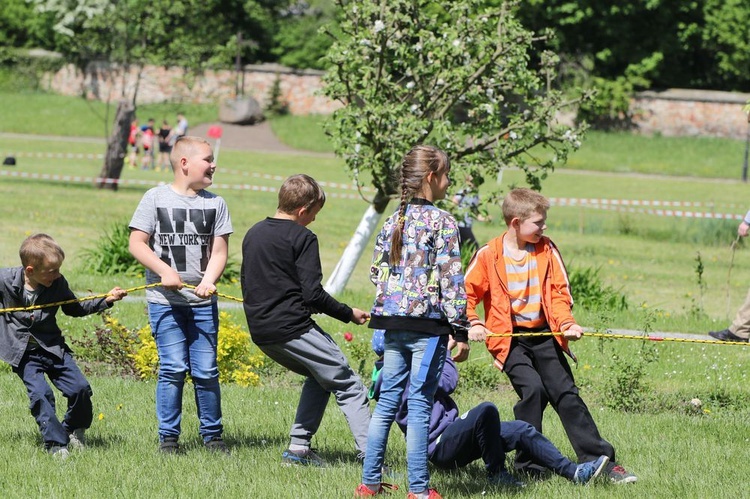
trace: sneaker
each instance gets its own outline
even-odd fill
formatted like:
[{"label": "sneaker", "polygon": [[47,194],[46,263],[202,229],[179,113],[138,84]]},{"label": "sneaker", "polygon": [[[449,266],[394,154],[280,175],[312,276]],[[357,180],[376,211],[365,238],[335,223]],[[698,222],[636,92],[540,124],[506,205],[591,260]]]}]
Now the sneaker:
[{"label": "sneaker", "polygon": [[637,481],[637,477],[623,468],[623,467],[619,465],[615,465],[608,473],[609,478],[613,483],[618,484],[632,483]]},{"label": "sneaker", "polygon": [[377,491],[374,491],[363,483],[361,483],[356,489],[354,495],[356,497],[363,497],[379,495],[389,493],[392,491],[398,490],[398,486],[393,484],[385,483],[380,483]]},{"label": "sneaker", "polygon": [[326,465],[325,461],[315,453],[313,449],[309,449],[299,452],[292,451],[288,449],[282,453],[282,463],[286,465],[297,465],[321,467],[325,467]]},{"label": "sneaker", "polygon": [[204,445],[207,450],[214,452],[218,452],[226,454],[230,454],[230,450],[224,441],[222,437],[218,436],[209,439],[208,441],[204,442]]},{"label": "sneaker", "polygon": [[66,446],[53,445],[47,449],[47,452],[55,458],[57,459],[64,460],[69,457],[69,452]]},{"label": "sneaker", "polygon": [[69,434],[69,440],[68,447],[72,450],[83,450],[85,447],[85,429],[81,428],[75,430]]},{"label": "sneaker", "polygon": [[164,437],[160,442],[159,449],[162,453],[167,454],[175,454],[179,453],[180,449],[177,437]]},{"label": "sneaker", "polygon": [[718,331],[710,331],[708,335],[720,341],[733,342],[746,342],[750,341],[749,339],[740,337],[732,333],[729,329]]},{"label": "sneaker", "polygon": [[582,463],[577,466],[573,479],[573,482],[583,485],[586,484],[595,477],[599,476],[602,471],[609,461],[609,457],[604,455],[594,461]]},{"label": "sneaker", "polygon": [[442,499],[442,496],[434,489],[431,488],[426,491],[418,494],[412,492],[408,492],[407,499]]},{"label": "sneaker", "polygon": [[525,483],[517,479],[506,470],[502,470],[488,476],[489,483],[493,485],[515,487],[525,487]]}]

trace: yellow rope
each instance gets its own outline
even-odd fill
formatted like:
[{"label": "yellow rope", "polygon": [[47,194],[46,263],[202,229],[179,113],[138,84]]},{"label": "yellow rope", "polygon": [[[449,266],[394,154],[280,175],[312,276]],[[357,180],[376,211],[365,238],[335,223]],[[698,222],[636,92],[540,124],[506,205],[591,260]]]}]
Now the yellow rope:
[{"label": "yellow rope", "polygon": [[[728,345],[733,346],[748,346],[750,343],[746,342],[730,342],[724,341],[663,337],[651,335],[632,335],[609,333],[602,333],[593,332],[582,335],[588,337],[594,337],[612,339],[624,339],[673,342],[682,343],[695,343]],[[102,298],[106,298],[110,294],[106,294],[92,295],[69,300],[32,306],[0,309],[0,314],[5,313],[23,311],[27,311],[58,306],[90,300]],[[486,335],[489,337],[528,337],[551,336],[561,336],[565,333],[559,332],[526,332],[524,333],[490,333]],[[125,289],[128,294],[132,292],[154,287],[161,286],[161,282]],[[220,297],[237,302],[242,303],[242,299],[216,291],[214,294]],[[184,284],[184,288],[195,289],[195,285]]]},{"label": "yellow rope", "polygon": [[[634,335],[607,333],[588,332],[583,334],[583,337],[594,337],[612,339],[627,339],[649,341],[658,341],[684,343],[691,343],[716,344],[735,346],[750,346],[749,342],[731,342],[708,339],[704,340],[700,339],[674,338],[670,337],[663,337],[652,335]],[[490,333],[486,335],[489,337],[527,337],[550,336],[561,336],[565,333],[559,332],[526,332],[524,333]]]},{"label": "yellow rope", "polygon": [[[28,311],[59,306],[91,300],[109,297],[109,293],[105,293],[103,294],[93,295],[62,301],[24,307],[20,307],[0,309],[0,314],[5,313],[23,311]],[[128,293],[153,287],[160,286],[162,283],[153,283],[155,284],[144,285],[131,288],[124,290]]]}]

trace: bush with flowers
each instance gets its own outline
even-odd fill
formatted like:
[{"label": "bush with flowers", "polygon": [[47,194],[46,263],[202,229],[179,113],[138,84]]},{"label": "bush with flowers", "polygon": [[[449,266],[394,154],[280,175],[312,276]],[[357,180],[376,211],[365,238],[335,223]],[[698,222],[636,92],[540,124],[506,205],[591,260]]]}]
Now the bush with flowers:
[{"label": "bush with flowers", "polygon": [[[265,358],[262,353],[255,351],[250,339],[249,333],[239,325],[233,322],[227,312],[220,312],[218,337],[217,358],[221,383],[235,383],[241,386],[256,386],[260,384],[260,377],[257,371],[263,367]],[[142,379],[156,379],[158,372],[158,355],[150,326],[147,325],[139,330],[137,348],[133,355],[136,369]]]},{"label": "bush with flowers", "polygon": [[350,366],[358,372],[363,379],[369,379],[375,361],[377,357],[371,347],[371,340],[370,335],[364,334],[354,335],[352,332],[346,331],[341,333],[344,341],[336,341],[339,345],[349,361]]}]

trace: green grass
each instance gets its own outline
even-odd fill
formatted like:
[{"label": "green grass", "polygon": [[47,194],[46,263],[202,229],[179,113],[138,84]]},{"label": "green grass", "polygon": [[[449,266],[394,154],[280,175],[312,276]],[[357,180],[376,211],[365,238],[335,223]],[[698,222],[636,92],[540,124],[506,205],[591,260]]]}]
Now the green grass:
[{"label": "green grass", "polygon": [[[209,455],[200,448],[193,399],[186,387],[183,441],[187,454],[168,459],[156,453],[154,384],[99,375],[89,376],[95,393],[95,421],[89,433],[90,448],[60,464],[43,453],[22,383],[5,367],[0,369],[0,419],[4,420],[0,450],[7,457],[0,478],[3,497],[192,497],[199,494],[209,497],[350,497],[362,471],[354,456],[352,440],[341,413],[332,402],[314,443],[335,466],[321,471],[278,466],[298,400],[300,378],[269,369],[260,388],[223,387],[226,438],[234,449],[231,457]],[[637,361],[641,341],[586,338],[572,345],[580,361],[574,375],[604,437],[616,446],[619,461],[640,476],[636,486],[616,487],[600,483],[582,489],[556,477],[512,494],[522,497],[742,497],[746,488],[743,464],[750,461],[747,431],[750,403],[748,399],[748,347],[652,342],[659,360],[646,366],[647,411],[635,414],[608,409],[604,386],[614,367],[613,354]],[[746,295],[750,263],[746,244],[737,249],[728,289],[727,280],[731,241],[735,238],[736,222],[701,221],[571,207],[554,207],[549,213],[548,230],[571,267],[597,267],[604,283],[626,294],[631,308],[603,316],[600,312],[576,309],[576,317],[583,326],[697,333],[724,326]],[[0,194],[6,201],[0,209],[0,261],[4,267],[18,265],[17,248],[24,237],[36,231],[48,232],[60,242],[68,255],[62,270],[76,291],[104,293],[115,285],[130,287],[142,284],[141,277],[95,276],[81,271],[82,254],[114,223],[127,223],[147,185],[126,184],[117,192],[97,190],[86,183],[1,177]],[[256,154],[222,150],[214,191],[227,199],[235,231],[230,241],[230,256],[240,262],[240,243],[247,228],[276,209],[276,193],[238,188],[246,183],[262,188],[277,188],[281,181],[264,175],[284,176],[305,170],[323,182],[345,182],[341,160],[318,156]],[[737,182],[572,171],[566,167],[545,180],[543,193],[553,197],[668,200],[715,202],[714,212],[745,213],[747,185]],[[0,154],[18,152],[18,166],[0,171],[96,177],[103,161],[84,156],[104,151],[102,140],[38,140],[0,136]],[[331,272],[367,205],[363,200],[347,198],[353,191],[327,186],[328,202],[311,229],[319,235],[324,276]],[[478,388],[460,389],[455,397],[465,410],[485,399],[497,404],[504,419],[510,419],[516,398],[505,377],[491,367],[484,347],[474,344],[470,362],[459,367],[482,378]],[[482,466],[477,463],[457,473],[434,472],[433,483],[447,498],[477,496],[484,491]],[[26,107],[15,103],[17,94],[2,102],[12,113],[0,115],[0,131],[37,130],[39,134],[58,133],[44,125],[36,93]],[[593,139],[581,149],[613,169],[618,163],[605,159],[608,150],[619,150],[622,164],[636,164],[625,154],[650,148],[652,139],[612,135],[600,144]],[[698,140],[699,146],[676,147],[649,166],[660,174],[671,154],[675,164],[702,164],[715,161],[720,153]],[[342,300],[361,308],[370,307],[373,289],[368,279],[369,253],[364,252]],[[114,306],[112,314],[130,328],[139,328],[147,322],[141,292]],[[70,339],[90,338],[101,319],[95,316],[79,319],[60,317],[61,325]],[[544,431],[569,457],[574,454],[553,411],[548,410]],[[404,442],[396,429],[392,432],[387,460],[405,474]],[[482,242],[501,233],[499,207],[491,207],[492,222],[476,224],[475,233]],[[339,340],[346,329],[366,339],[369,330],[322,318],[319,323]],[[169,174],[125,169],[124,181],[169,182]],[[235,303],[223,299],[219,305],[241,324],[245,319]],[[705,412],[690,414],[686,402],[695,397],[703,400]],[[695,257],[699,251],[704,265],[703,290],[698,286]],[[503,186],[521,183],[521,173],[510,171],[503,175]],[[49,101],[48,106],[79,106],[79,99]],[[226,295],[241,296],[238,283],[220,288]],[[88,111],[81,107],[69,121],[84,122]],[[505,497],[509,492],[487,488],[486,497]],[[305,135],[304,126],[291,135]],[[67,159],[67,152],[85,155]]]},{"label": "green grass", "polygon": [[[0,100],[3,106],[3,111],[0,115],[0,132],[8,132],[24,134],[53,135],[71,137],[107,137],[105,130],[110,130],[117,110],[117,103],[106,104],[102,102],[43,93],[23,94],[4,92],[0,91]],[[167,119],[173,126],[176,121],[176,113],[183,112],[192,125],[216,120],[218,116],[218,107],[213,105],[201,105],[189,103],[167,103],[163,104],[148,104],[137,107],[136,115],[142,122],[152,117],[160,124],[163,119]]]},{"label": "green grass", "polygon": [[270,123],[273,131],[280,141],[296,149],[300,150],[318,152],[324,153],[333,151],[330,139],[323,131],[323,123],[328,117],[320,115],[297,116],[287,115],[271,117]]}]

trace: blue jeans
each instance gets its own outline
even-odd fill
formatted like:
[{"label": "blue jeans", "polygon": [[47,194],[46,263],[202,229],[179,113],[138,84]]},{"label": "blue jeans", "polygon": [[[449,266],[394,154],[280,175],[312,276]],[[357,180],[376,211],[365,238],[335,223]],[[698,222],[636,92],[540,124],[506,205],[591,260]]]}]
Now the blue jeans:
[{"label": "blue jeans", "polygon": [[186,375],[189,371],[194,384],[195,398],[199,421],[199,430],[204,442],[221,435],[223,430],[218,366],[217,361],[218,321],[218,310],[216,304],[192,307],[188,306],[174,306],[148,303],[150,325],[156,343],[159,360],[159,369],[156,393],[156,409],[160,442],[166,437],[178,437],[181,431],[182,397]]},{"label": "blue jeans", "polygon": [[380,483],[383,463],[389,432],[402,400],[404,392],[408,387],[408,412],[406,442],[409,491],[417,493],[427,490],[429,485],[428,457],[427,453],[430,419],[434,396],[441,376],[447,350],[448,336],[429,336],[423,333],[388,329],[385,334],[385,347],[382,373],[383,379],[380,396],[371,420],[368,435],[368,443],[363,468],[363,484],[374,485]]},{"label": "blue jeans", "polygon": [[[38,347],[35,351],[26,352],[19,363],[13,370],[22,380],[26,387],[30,402],[30,410],[38,425],[46,448],[56,445],[63,446],[67,445],[69,440],[68,434],[77,429],[88,429],[91,423],[93,415],[91,387],[69,352],[65,351],[62,360]],[[56,388],[60,390],[69,403],[62,423],[57,419],[54,393],[46,381],[45,374]]]}]

